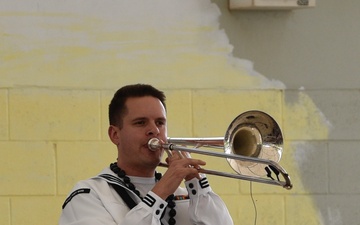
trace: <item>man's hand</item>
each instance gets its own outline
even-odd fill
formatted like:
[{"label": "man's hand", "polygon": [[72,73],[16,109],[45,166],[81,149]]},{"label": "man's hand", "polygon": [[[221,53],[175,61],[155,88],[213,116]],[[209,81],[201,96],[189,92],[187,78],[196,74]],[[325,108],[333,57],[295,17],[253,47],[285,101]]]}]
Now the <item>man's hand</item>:
[{"label": "man's hand", "polygon": [[155,186],[152,190],[155,193],[161,198],[166,199],[169,195],[174,193],[184,179],[187,180],[194,179],[192,178],[196,177],[200,180],[200,176],[198,170],[202,166],[203,166],[207,163],[198,159],[192,159],[188,153],[182,153],[178,151],[172,151],[167,158],[166,161],[169,165],[167,170],[161,179]]}]

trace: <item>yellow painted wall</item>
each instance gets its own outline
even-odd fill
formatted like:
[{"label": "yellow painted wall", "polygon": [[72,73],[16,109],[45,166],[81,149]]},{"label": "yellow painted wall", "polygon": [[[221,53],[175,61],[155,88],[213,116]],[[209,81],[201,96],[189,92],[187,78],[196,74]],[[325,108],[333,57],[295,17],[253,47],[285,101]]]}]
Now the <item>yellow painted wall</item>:
[{"label": "yellow painted wall", "polygon": [[[132,5],[132,1],[76,1],[52,2],[41,0],[30,0],[25,5],[16,0],[9,2],[1,1],[0,14],[1,19],[0,26],[0,156],[0,209],[1,213],[0,224],[9,225],[56,224],[60,214],[62,202],[76,181],[95,175],[116,158],[116,151],[107,138],[107,106],[115,90],[128,83],[149,83],[164,90],[168,97],[169,136],[223,136],[231,120],[240,113],[252,109],[262,110],[272,115],[283,128],[285,139],[285,149],[281,163],[286,167],[294,182],[294,190],[288,191],[281,188],[254,183],[252,189],[256,203],[259,224],[295,225],[300,224],[314,225],[321,223],[311,198],[304,187],[293,157],[294,148],[291,144],[291,139],[327,139],[328,128],[316,106],[307,95],[300,95],[298,101],[289,105],[284,102],[284,85],[279,81],[269,80],[254,70],[250,62],[234,58],[231,54],[232,47],[217,22],[219,12],[216,6],[208,1],[157,1],[152,3],[140,0],[141,5]],[[249,182],[210,176],[212,187],[225,200],[236,224],[254,224],[255,212],[251,198]],[[205,157],[209,164],[219,169],[231,172],[226,162]],[[315,128],[309,132],[309,123]]]}]

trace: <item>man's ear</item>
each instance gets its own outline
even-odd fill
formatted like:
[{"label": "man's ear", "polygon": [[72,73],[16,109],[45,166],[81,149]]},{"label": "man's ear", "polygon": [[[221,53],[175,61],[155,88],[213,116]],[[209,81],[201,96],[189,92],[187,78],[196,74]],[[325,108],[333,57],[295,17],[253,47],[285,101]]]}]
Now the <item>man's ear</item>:
[{"label": "man's ear", "polygon": [[119,133],[119,128],[113,125],[110,125],[108,129],[108,135],[111,141],[116,145],[118,145],[120,142],[119,135],[118,131]]}]

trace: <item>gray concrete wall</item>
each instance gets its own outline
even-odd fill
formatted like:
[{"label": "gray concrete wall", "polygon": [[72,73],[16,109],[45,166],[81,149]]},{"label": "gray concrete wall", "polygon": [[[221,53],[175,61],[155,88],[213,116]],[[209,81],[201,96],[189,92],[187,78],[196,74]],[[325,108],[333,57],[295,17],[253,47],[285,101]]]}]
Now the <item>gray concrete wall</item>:
[{"label": "gray concrete wall", "polygon": [[[295,154],[310,154],[307,161],[301,163],[302,179],[317,205],[319,214],[323,217],[323,224],[360,224],[360,178],[359,174],[360,168],[360,88],[360,2],[349,0],[340,1],[334,0],[317,0],[315,8],[308,9],[281,11],[229,11],[227,1],[221,0],[212,0],[221,10],[220,27],[224,29],[234,47],[233,53],[235,57],[248,59],[254,62],[256,70],[270,79],[280,80],[286,85],[285,96],[285,101],[295,98],[299,92],[303,92],[310,96],[326,118],[332,124],[328,140],[305,140],[312,143],[313,148],[306,147],[302,153],[300,147]],[[294,140],[301,144],[303,140]]]}]

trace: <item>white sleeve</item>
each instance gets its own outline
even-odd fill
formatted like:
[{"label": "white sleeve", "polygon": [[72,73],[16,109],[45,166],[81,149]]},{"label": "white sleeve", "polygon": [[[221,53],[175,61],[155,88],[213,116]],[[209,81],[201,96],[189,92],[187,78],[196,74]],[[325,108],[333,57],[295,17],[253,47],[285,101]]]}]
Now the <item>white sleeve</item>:
[{"label": "white sleeve", "polygon": [[151,190],[143,199],[140,203],[136,205],[133,209],[128,212],[121,223],[121,225],[138,224],[160,225],[161,224],[160,220],[163,213],[166,208],[167,204],[167,202],[162,199],[155,194]]},{"label": "white sleeve", "polygon": [[219,196],[213,192],[210,186],[206,177],[204,176],[199,180],[196,178],[185,182],[186,187],[188,191],[190,199],[190,204],[189,209],[190,219],[193,224],[202,225],[233,225],[233,221],[225,204]]}]

